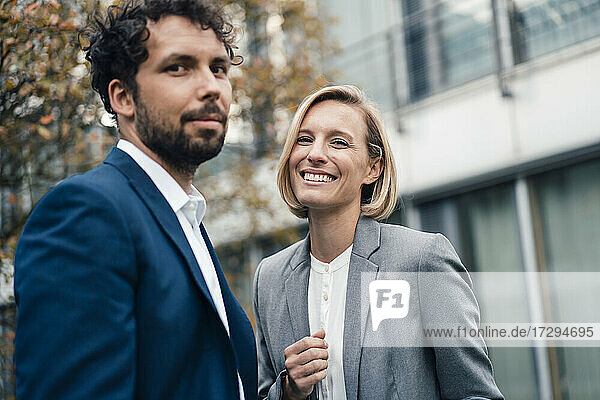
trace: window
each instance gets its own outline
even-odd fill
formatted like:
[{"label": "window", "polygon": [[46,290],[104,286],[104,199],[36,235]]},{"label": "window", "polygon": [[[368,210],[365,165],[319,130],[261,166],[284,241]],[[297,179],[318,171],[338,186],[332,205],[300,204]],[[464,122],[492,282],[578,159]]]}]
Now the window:
[{"label": "window", "polygon": [[[535,220],[539,236],[541,269],[553,272],[600,272],[600,160],[595,160],[543,174],[532,179],[532,186],[536,200],[533,207]],[[562,399],[600,399],[600,347],[562,347],[548,349],[552,367],[559,380],[555,382],[554,391],[560,393]],[[600,310],[592,293],[582,293],[582,289],[578,287],[577,302],[567,293],[558,291],[549,282],[551,287],[547,287],[548,299],[546,314],[556,322],[600,322]]]},{"label": "window", "polygon": [[[425,204],[420,207],[422,230],[444,233],[452,242],[466,267],[472,272],[523,272],[522,257],[520,247],[513,184],[504,184]],[[501,391],[507,399],[534,399],[539,397],[535,372],[534,354],[532,348],[489,347],[488,351],[494,367],[496,381]],[[502,302],[498,302],[496,297],[484,288],[475,286],[474,290],[481,310],[481,322],[511,322],[528,320],[528,311],[525,284],[523,286],[514,288]],[[511,307],[506,304],[517,304],[519,307]]]},{"label": "window", "polygon": [[520,63],[564,47],[600,35],[600,0],[507,0],[508,6],[515,63]]},{"label": "window", "polygon": [[441,44],[442,85],[450,87],[490,74],[494,71],[495,61],[492,12],[489,0],[467,0],[457,1],[447,0],[439,3],[437,22]]}]

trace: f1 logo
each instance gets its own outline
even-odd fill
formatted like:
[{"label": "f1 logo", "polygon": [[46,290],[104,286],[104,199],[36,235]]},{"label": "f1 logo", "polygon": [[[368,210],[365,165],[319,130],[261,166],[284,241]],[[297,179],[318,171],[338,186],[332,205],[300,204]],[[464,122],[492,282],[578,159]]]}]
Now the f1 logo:
[{"label": "f1 logo", "polygon": [[404,280],[376,280],[369,283],[369,290],[372,321],[372,327],[373,331],[377,330],[381,322],[386,319],[400,319],[408,316],[410,293],[410,286],[408,282]]}]

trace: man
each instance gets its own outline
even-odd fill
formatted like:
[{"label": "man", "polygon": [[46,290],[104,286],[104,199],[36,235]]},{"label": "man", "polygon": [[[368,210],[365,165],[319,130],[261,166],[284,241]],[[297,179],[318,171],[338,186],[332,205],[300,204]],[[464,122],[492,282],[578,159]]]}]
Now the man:
[{"label": "man", "polygon": [[91,65],[93,86],[118,123],[120,141],[102,164],[90,172],[64,180],[41,200],[29,219],[21,238],[15,255],[15,289],[18,313],[16,345],[17,398],[27,399],[256,399],[256,356],[252,326],[230,290],[201,221],[206,208],[205,198],[192,186],[192,177],[199,164],[217,155],[223,144],[232,92],[228,74],[233,59],[232,30],[217,7],[201,0],[147,1],[110,9],[104,22],[98,18],[86,52]]}]

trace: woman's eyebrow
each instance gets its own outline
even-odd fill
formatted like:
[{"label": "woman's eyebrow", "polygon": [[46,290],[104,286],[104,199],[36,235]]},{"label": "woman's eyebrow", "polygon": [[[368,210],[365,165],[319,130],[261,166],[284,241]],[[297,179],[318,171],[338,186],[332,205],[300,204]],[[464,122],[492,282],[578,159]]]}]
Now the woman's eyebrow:
[{"label": "woman's eyebrow", "polygon": [[333,129],[327,132],[328,137],[329,136],[333,136],[338,135],[343,136],[348,139],[353,139],[352,135],[349,133],[348,132],[337,129]]}]

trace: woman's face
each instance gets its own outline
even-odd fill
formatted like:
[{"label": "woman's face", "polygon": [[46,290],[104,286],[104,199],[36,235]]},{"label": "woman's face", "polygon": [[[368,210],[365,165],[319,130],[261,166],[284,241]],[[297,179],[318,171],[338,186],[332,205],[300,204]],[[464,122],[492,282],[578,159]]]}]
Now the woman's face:
[{"label": "woman's face", "polygon": [[381,172],[380,161],[373,162],[369,159],[366,140],[367,129],[362,112],[356,108],[333,100],[328,100],[318,103],[310,108],[301,125],[288,162],[292,189],[299,202],[311,210],[333,210],[337,208],[360,207],[362,185],[374,182]]}]

